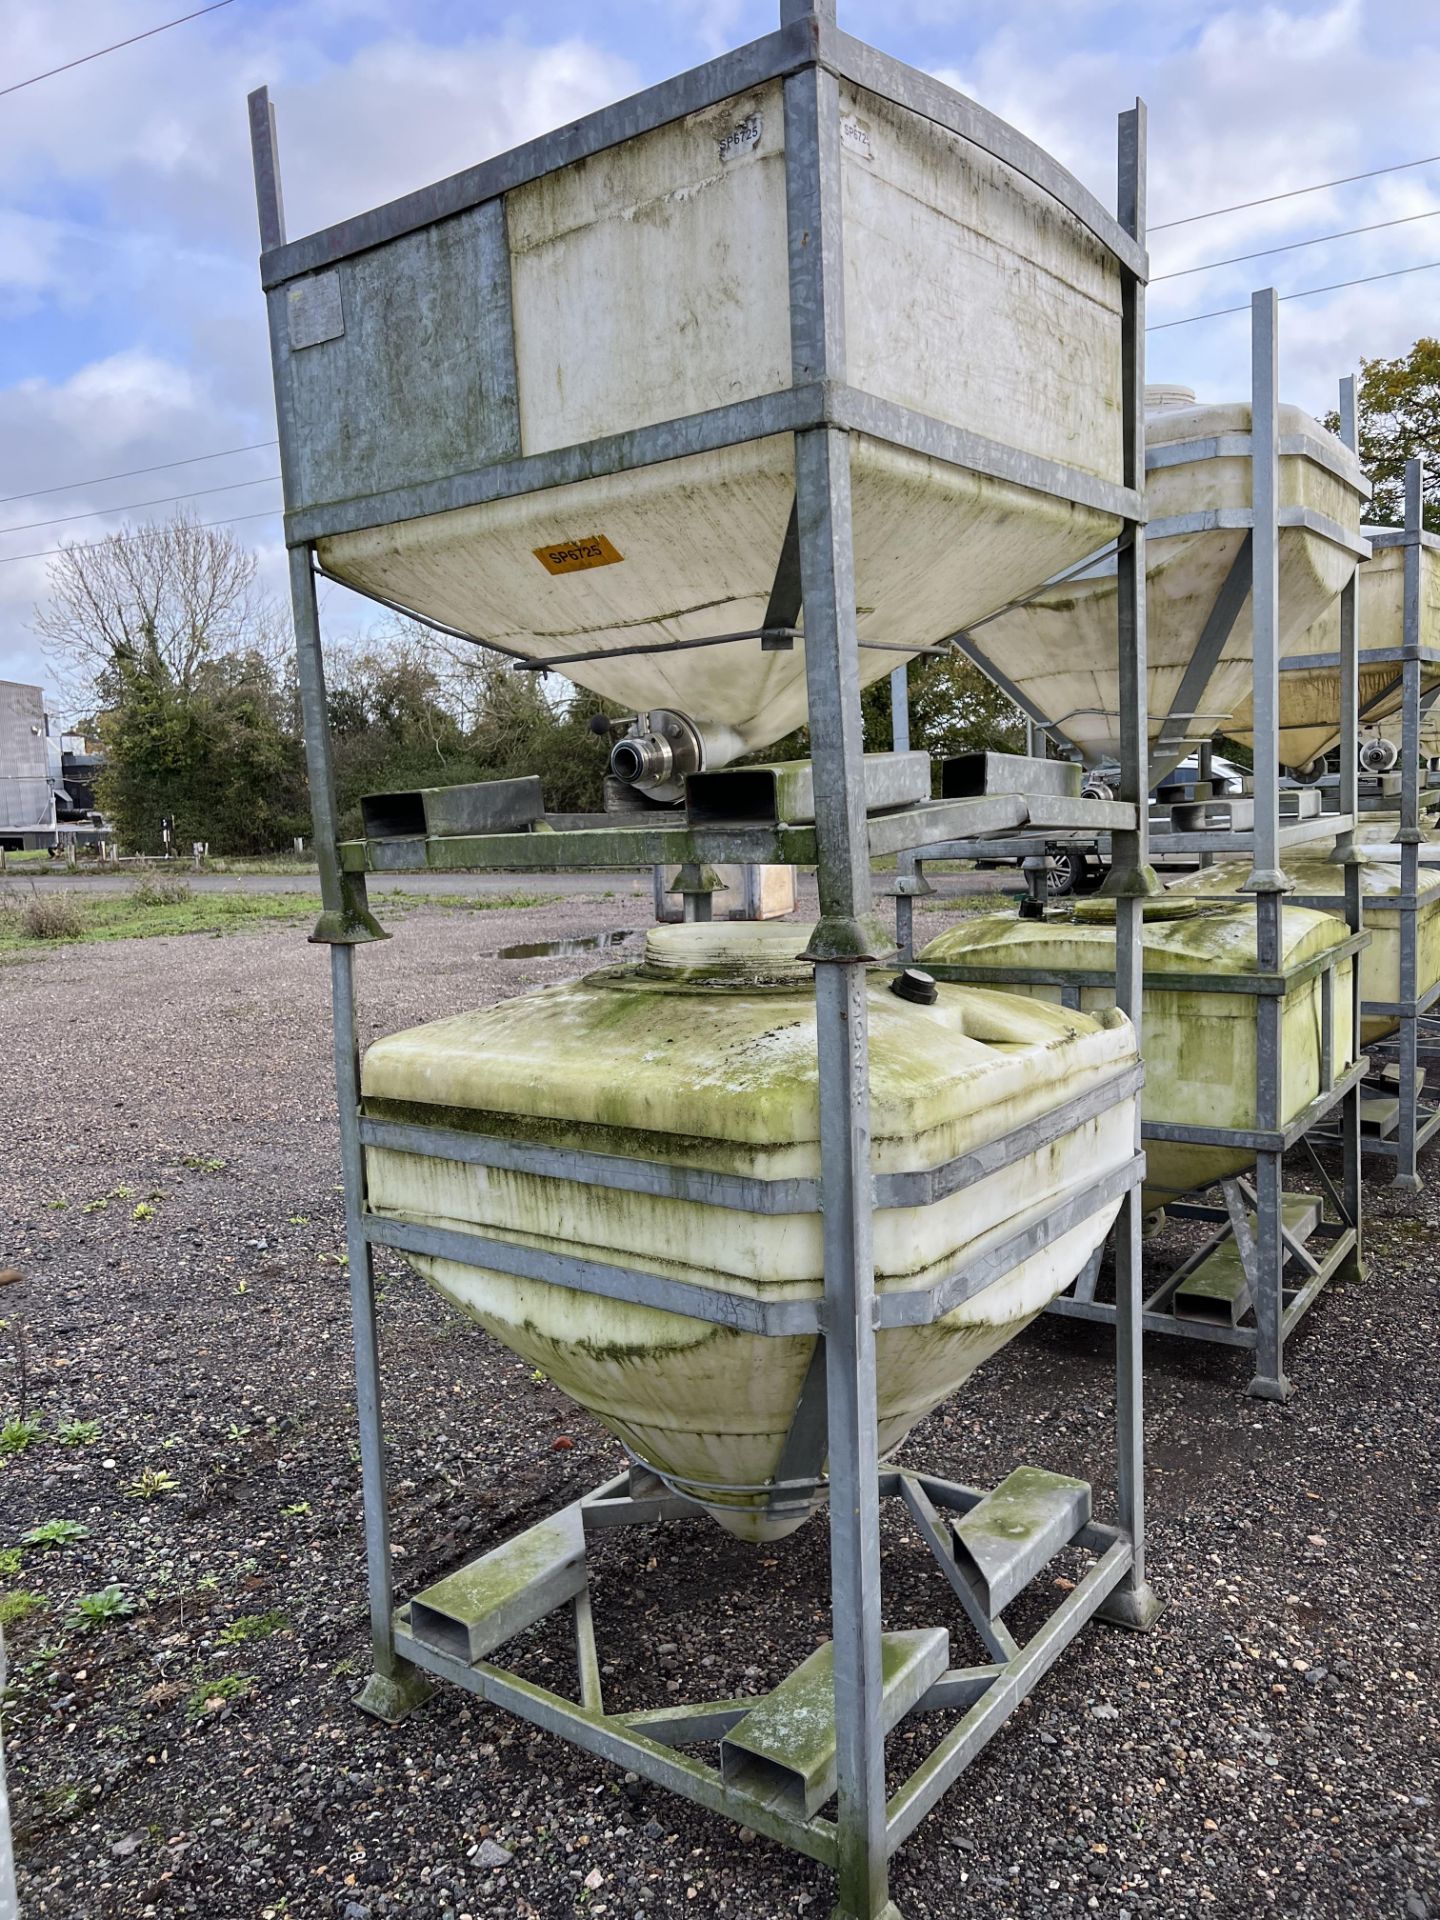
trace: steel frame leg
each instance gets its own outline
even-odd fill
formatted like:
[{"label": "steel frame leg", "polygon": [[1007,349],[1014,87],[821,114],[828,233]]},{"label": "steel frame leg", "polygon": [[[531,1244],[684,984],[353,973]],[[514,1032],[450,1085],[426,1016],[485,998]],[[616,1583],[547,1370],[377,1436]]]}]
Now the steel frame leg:
[{"label": "steel frame leg", "polygon": [[322,914],[312,940],[330,946],[334,1070],[336,1083],[356,1374],[356,1401],[360,1440],[373,1672],[355,1704],[387,1722],[397,1720],[433,1692],[433,1683],[397,1654],[393,1640],[391,1560],[372,1251],[361,1226],[365,1200],[364,1162],[359,1133],[360,1086],[354,976],[355,946],[385,935],[369,914],[362,877],[347,881],[339,866],[336,807],[315,583],[309,550],[301,547],[290,554],[290,576],[316,853],[321,875]]},{"label": "steel frame leg", "polygon": [[387,1494],[388,1478],[383,1422],[373,1252],[361,1226],[365,1191],[363,1153],[359,1135],[359,1058],[355,1012],[354,947],[338,944],[331,947],[335,1071],[340,1120],[349,1280],[356,1370],[356,1402],[360,1444],[373,1672],[354,1703],[372,1716],[394,1724],[433,1693],[435,1683],[397,1653],[393,1636],[393,1591]]},{"label": "steel frame leg", "polygon": [[1286,1251],[1280,1229],[1283,1221],[1283,1156],[1275,1151],[1257,1154],[1257,1277],[1252,1301],[1257,1333],[1255,1373],[1247,1388],[1249,1396],[1284,1402],[1289,1399],[1293,1388],[1284,1373],[1284,1296],[1283,1279]]},{"label": "steel frame leg", "polygon": [[[1419,1022],[1414,1010],[1417,994],[1418,969],[1417,962],[1418,916],[1413,904],[1418,885],[1418,844],[1406,843],[1401,846],[1401,897],[1412,904],[1402,906],[1400,914],[1400,1004],[1409,1010],[1401,1016],[1398,1029],[1399,1103],[1396,1168],[1391,1184],[1402,1191],[1418,1191],[1422,1185],[1417,1166],[1418,1102],[1418,1054]],[[1407,700],[1407,743],[1409,739]]]},{"label": "steel frame leg", "polygon": [[808,700],[815,762],[821,919],[809,949],[816,963],[816,1008],[823,1207],[826,1372],[837,1765],[838,1908],[840,1920],[899,1920],[888,1895],[872,1202],[869,1120],[868,991],[865,963],[878,945],[871,919],[871,882],[861,774],[862,730],[855,631],[849,440],[842,431],[819,429],[795,436],[796,489],[806,616]]}]

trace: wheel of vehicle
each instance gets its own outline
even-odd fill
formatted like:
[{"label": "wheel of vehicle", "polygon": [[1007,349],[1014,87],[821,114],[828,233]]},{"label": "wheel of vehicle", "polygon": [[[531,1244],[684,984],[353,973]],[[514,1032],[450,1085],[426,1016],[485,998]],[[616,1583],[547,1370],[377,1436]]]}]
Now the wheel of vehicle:
[{"label": "wheel of vehicle", "polygon": [[1067,897],[1075,892],[1080,883],[1085,861],[1084,855],[1071,847],[1049,848],[1047,867],[1047,892],[1053,898]]}]

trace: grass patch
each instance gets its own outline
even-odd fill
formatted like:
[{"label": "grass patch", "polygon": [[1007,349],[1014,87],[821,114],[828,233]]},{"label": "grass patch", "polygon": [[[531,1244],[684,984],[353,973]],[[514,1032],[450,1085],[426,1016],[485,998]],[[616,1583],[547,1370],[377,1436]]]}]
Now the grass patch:
[{"label": "grass patch", "polygon": [[186,1701],[185,1714],[187,1720],[196,1723],[217,1713],[228,1704],[246,1697],[254,1686],[254,1676],[230,1673],[214,1681],[206,1681],[196,1686]]},{"label": "grass patch", "polygon": [[41,894],[37,892],[17,907],[15,915],[20,936],[28,942],[70,942],[82,937],[85,927],[85,917],[79,905],[66,893]]},{"label": "grass patch", "polygon": [[265,1639],[288,1625],[288,1617],[283,1610],[275,1609],[264,1613],[239,1616],[220,1631],[216,1638],[216,1646],[231,1647]]},{"label": "grass patch", "polygon": [[430,905],[458,911],[481,912],[503,910],[518,910],[554,904],[563,899],[563,895],[518,893],[487,895],[447,894],[406,896],[418,904]]},{"label": "grass patch", "polygon": [[[307,895],[230,892],[192,892],[184,881],[146,882],[124,895],[95,895],[82,902],[69,890],[24,898],[14,890],[0,897],[0,953],[24,950],[58,940],[93,942],[187,934],[223,935],[277,922],[297,923],[313,919],[314,903]],[[32,931],[38,911],[45,931]]]},{"label": "grass patch", "polygon": [[48,1603],[44,1595],[31,1590],[19,1589],[0,1595],[0,1629],[8,1630],[18,1625],[46,1607]]}]

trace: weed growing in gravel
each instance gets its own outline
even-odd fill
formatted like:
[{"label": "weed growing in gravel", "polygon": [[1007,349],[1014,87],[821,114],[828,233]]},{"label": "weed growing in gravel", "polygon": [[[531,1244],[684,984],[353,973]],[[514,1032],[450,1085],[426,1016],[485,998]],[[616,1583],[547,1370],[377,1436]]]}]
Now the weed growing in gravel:
[{"label": "weed growing in gravel", "polygon": [[42,1203],[46,1210],[67,1210],[69,1202],[63,1197],[58,1196],[47,1200]]},{"label": "weed growing in gravel", "polygon": [[31,941],[62,941],[78,939],[86,930],[86,917],[79,904],[66,893],[42,894],[37,892],[18,910],[18,932],[23,939]]},{"label": "weed growing in gravel", "polygon": [[287,1223],[296,1226],[306,1226],[310,1224],[309,1217],[296,1214],[288,1217]]},{"label": "weed growing in gravel", "polygon": [[0,1426],[0,1455],[11,1455],[23,1452],[42,1437],[42,1424],[39,1418],[34,1416],[15,1416]]},{"label": "weed growing in gravel", "polygon": [[48,1602],[43,1594],[31,1590],[19,1589],[8,1593],[0,1594],[0,1629],[9,1629],[19,1624],[47,1606]]},{"label": "weed growing in gravel", "polygon": [[185,1710],[186,1719],[194,1723],[218,1712],[226,1705],[247,1696],[254,1686],[254,1675],[230,1674],[213,1681],[204,1681],[193,1690],[187,1700]]},{"label": "weed growing in gravel", "polygon": [[143,1499],[152,1499],[164,1497],[178,1491],[179,1483],[175,1476],[167,1470],[146,1467],[140,1474],[124,1491],[127,1497]]},{"label": "weed growing in gravel", "polygon": [[37,1525],[22,1536],[22,1544],[46,1549],[67,1547],[90,1535],[90,1529],[81,1523],[70,1520],[57,1518]]},{"label": "weed growing in gravel", "polygon": [[0,1578],[12,1577],[21,1571],[22,1555],[19,1547],[0,1549]]},{"label": "weed growing in gravel", "polygon": [[65,1624],[70,1629],[83,1632],[136,1613],[138,1603],[117,1584],[111,1585],[81,1597],[66,1617]]},{"label": "weed growing in gravel", "polygon": [[187,1169],[212,1174],[221,1172],[228,1163],[220,1157],[195,1155],[183,1156],[180,1164]]},{"label": "weed growing in gravel", "polygon": [[288,1617],[283,1610],[273,1609],[261,1614],[241,1615],[223,1628],[217,1636],[216,1643],[218,1647],[228,1647],[265,1639],[288,1625]]},{"label": "weed growing in gravel", "polygon": [[75,1419],[57,1426],[56,1437],[60,1444],[69,1447],[91,1444],[99,1439],[101,1431],[100,1423],[96,1420]]},{"label": "weed growing in gravel", "polygon": [[132,1217],[135,1222],[143,1222],[155,1216],[155,1208],[147,1202],[139,1202],[133,1210]]},{"label": "weed growing in gravel", "polygon": [[282,1507],[281,1511],[282,1517],[300,1517],[311,1513],[311,1505],[308,1501],[300,1500]]},{"label": "weed growing in gravel", "polygon": [[103,1211],[108,1208],[108,1197],[99,1197],[84,1204],[81,1209],[82,1214],[88,1215]]}]

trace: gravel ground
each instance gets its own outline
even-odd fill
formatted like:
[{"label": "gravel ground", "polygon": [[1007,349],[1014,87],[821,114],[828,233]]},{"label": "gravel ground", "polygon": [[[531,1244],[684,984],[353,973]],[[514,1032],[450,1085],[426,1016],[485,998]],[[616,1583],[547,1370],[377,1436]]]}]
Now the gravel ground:
[{"label": "gravel ground", "polygon": [[[196,1914],[222,1920],[474,1920],[827,1914],[833,1888],[822,1871],[447,1691],[394,1731],[360,1718],[348,1704],[366,1669],[361,1524],[323,953],[283,930],[83,947],[5,964],[0,1256],[27,1276],[0,1291],[0,1418],[24,1405],[41,1430],[0,1472],[0,1549],[50,1519],[90,1529],[68,1545],[28,1547],[0,1584],[46,1601],[8,1632],[14,1688],[6,1721],[24,1912],[76,1920]],[[1241,1360],[1153,1344],[1147,1364],[1151,1571],[1169,1609],[1148,1638],[1099,1629],[1084,1636],[898,1857],[891,1884],[905,1918],[1104,1915],[1440,1916],[1435,1814],[1437,1632],[1436,1199],[1371,1187],[1370,1279],[1331,1289],[1290,1349],[1295,1398],[1283,1409],[1246,1400]],[[597,1482],[619,1464],[616,1446],[549,1386],[454,1316],[403,1268],[385,1268],[381,1306],[400,1582],[413,1588]],[[609,1697],[623,1706],[772,1685],[825,1632],[826,1536],[817,1525],[756,1556],[700,1520],[604,1542],[596,1599]],[[1103,1513],[1109,1481],[1110,1342],[1094,1329],[1043,1322],[916,1431],[905,1457],[953,1477],[991,1483],[1023,1460],[1092,1477]],[[414,906],[391,944],[361,956],[365,1037],[574,973],[575,957],[497,960],[499,946],[635,926],[636,902],[617,897],[477,916]],[[893,1621],[947,1619],[959,1658],[975,1656],[924,1552],[886,1528]],[[84,1629],[66,1624],[80,1598],[116,1586],[137,1610]],[[570,1684],[563,1641],[539,1632],[526,1643],[527,1670]]]}]

